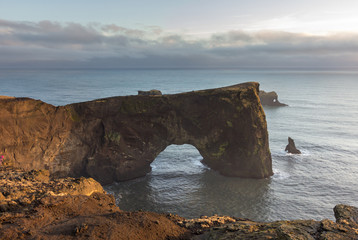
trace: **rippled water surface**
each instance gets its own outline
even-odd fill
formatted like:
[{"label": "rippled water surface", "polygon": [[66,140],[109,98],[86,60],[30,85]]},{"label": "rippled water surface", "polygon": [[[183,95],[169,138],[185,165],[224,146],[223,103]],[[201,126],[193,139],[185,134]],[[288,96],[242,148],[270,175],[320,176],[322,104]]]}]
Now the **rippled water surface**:
[{"label": "rippled water surface", "polygon": [[[270,139],[270,145],[273,161],[274,176],[268,179],[257,180],[223,177],[200,163],[201,156],[192,145],[170,146],[158,156],[152,164],[153,171],[145,177],[126,182],[116,183],[105,188],[114,194],[120,207],[125,210],[136,210],[140,209],[175,213],[187,217],[197,217],[201,215],[222,214],[267,221],[282,219],[312,219],[333,218],[333,208],[335,204],[344,203],[358,206],[358,129],[358,71],[293,71],[271,70],[259,71],[247,70],[59,70],[0,70],[0,95],[27,96],[43,100],[56,105],[60,105],[110,96],[136,94],[138,90],[160,89],[164,93],[172,93],[225,86],[248,81],[259,81],[262,89],[268,91],[275,90],[279,95],[279,100],[290,105],[286,107],[265,107]],[[303,154],[299,155],[291,155],[284,152],[288,136],[292,137]]]}]

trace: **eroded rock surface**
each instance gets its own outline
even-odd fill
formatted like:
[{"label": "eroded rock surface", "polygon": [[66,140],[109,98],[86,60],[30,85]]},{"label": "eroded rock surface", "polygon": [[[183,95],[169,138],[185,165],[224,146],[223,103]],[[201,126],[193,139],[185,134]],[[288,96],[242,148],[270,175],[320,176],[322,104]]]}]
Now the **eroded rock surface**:
[{"label": "eroded rock surface", "polygon": [[115,200],[112,195],[105,194],[100,184],[92,179],[81,178],[49,179],[47,170],[25,172],[19,169],[4,167],[0,167],[0,239],[4,240],[23,239],[133,239],[153,240],[168,239],[189,239],[190,231],[176,224],[176,222],[183,219],[177,216],[147,212],[123,212],[115,204]]},{"label": "eroded rock surface", "polygon": [[323,239],[330,240],[341,240],[358,239],[358,230],[350,225],[337,222],[338,223],[325,219],[321,221],[307,220],[278,221],[272,222],[257,222],[246,219],[238,218],[233,222],[222,224],[217,224],[216,226],[208,228],[200,228],[200,222],[197,223],[195,231],[199,235],[191,237],[191,239],[200,240],[217,240],[240,239],[266,239],[289,240],[319,240]]},{"label": "eroded rock surface", "polygon": [[13,210],[31,207],[31,204],[39,201],[43,198],[50,196],[84,195],[88,196],[95,192],[102,193],[106,193],[98,182],[91,178],[69,178],[56,179],[50,180],[50,179],[48,170],[38,170],[24,171],[20,169],[11,167],[0,167],[0,212],[3,211]]},{"label": "eroded rock surface", "polygon": [[278,98],[278,94],[275,91],[267,92],[261,90],[260,92],[259,90],[259,95],[262,105],[273,106],[286,106],[288,105],[280,102],[279,102]]},{"label": "eroded rock surface", "polygon": [[285,149],[285,151],[289,152],[287,153],[296,154],[301,154],[301,151],[296,148],[294,140],[292,138],[288,137],[288,144]]},{"label": "eroded rock surface", "polygon": [[48,169],[53,176],[90,176],[104,184],[143,176],[151,170],[150,163],[170,144],[191,144],[199,150],[205,164],[224,175],[255,178],[265,178],[273,175],[265,115],[258,96],[259,84],[252,82],[227,87],[169,95],[115,97],[57,107],[45,103],[41,101],[27,98],[18,98],[0,99],[0,134],[2,138],[0,145],[0,154],[4,155],[7,164],[28,169]]}]

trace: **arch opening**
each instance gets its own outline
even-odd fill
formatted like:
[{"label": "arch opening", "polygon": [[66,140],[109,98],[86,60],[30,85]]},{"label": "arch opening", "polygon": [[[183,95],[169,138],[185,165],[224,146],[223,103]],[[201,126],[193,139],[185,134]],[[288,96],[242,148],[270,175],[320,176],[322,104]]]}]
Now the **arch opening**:
[{"label": "arch opening", "polygon": [[193,145],[187,144],[178,145],[172,144],[165,148],[165,150],[160,153],[150,165],[152,169],[150,174],[153,176],[169,176],[173,177],[181,175],[191,175],[200,174],[209,169],[210,168],[202,163],[203,158],[197,149]]},{"label": "arch opening", "polygon": [[189,201],[200,201],[200,195],[199,193],[205,184],[205,176],[210,173],[209,168],[201,162],[203,158],[195,147],[189,144],[177,145],[172,144],[162,151],[151,164],[152,171],[146,175],[147,183],[147,190],[154,205],[164,206],[167,210],[172,208],[169,212],[183,211]]}]

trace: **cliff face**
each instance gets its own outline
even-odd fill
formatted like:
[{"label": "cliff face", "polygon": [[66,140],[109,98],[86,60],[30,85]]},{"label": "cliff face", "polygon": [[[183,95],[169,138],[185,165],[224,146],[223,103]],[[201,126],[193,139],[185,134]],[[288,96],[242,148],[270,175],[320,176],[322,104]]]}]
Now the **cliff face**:
[{"label": "cliff face", "polygon": [[150,163],[170,144],[191,144],[199,150],[205,164],[225,175],[243,177],[264,178],[272,175],[272,167],[265,116],[258,95],[259,83],[246,83],[228,87],[169,95],[115,97],[57,107],[36,100],[24,98],[8,99],[0,99],[0,134],[2,138],[0,145],[0,154],[5,154],[5,162],[28,169],[41,168],[49,169],[54,176],[91,176],[104,184],[143,176],[150,171]]}]

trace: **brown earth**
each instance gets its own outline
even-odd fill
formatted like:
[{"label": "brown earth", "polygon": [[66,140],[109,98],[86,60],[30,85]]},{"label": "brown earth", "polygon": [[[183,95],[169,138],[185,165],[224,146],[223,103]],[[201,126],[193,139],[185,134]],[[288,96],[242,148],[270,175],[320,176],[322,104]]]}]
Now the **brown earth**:
[{"label": "brown earth", "polygon": [[112,196],[100,193],[94,193],[90,196],[73,196],[51,197],[45,197],[30,210],[25,212],[7,212],[0,214],[0,239],[144,239],[179,239],[184,238],[189,231],[177,225],[165,215],[148,212],[123,212],[118,209]]},{"label": "brown earth", "polygon": [[175,220],[183,220],[178,216],[145,212],[123,212],[116,206],[113,196],[106,194],[100,184],[92,179],[80,178],[50,179],[46,170],[28,172],[9,167],[0,167],[0,239],[101,239],[178,239],[187,238],[190,231],[176,224]]}]

